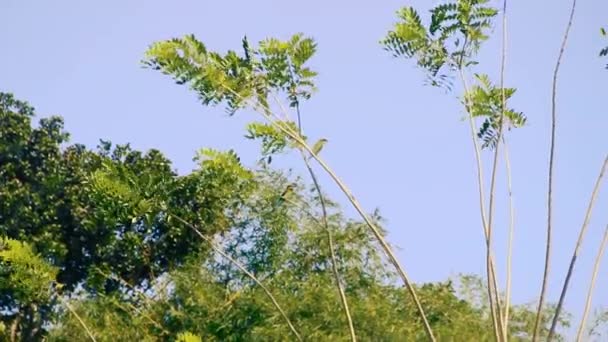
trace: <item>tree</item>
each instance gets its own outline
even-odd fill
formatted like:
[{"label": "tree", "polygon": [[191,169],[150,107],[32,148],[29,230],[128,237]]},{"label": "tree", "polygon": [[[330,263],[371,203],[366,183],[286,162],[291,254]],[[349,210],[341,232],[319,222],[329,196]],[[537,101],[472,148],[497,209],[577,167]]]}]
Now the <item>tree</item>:
[{"label": "tree", "polygon": [[[188,227],[170,222],[159,212],[148,211],[145,206],[151,194],[163,196],[164,202],[173,212],[199,227],[210,236],[228,229],[241,213],[249,210],[246,201],[255,184],[246,173],[238,175],[227,174],[219,167],[204,161],[205,168],[181,178],[171,170],[171,164],[159,151],[151,150],[146,153],[132,150],[128,145],[113,146],[104,140],[96,151],[91,151],[80,145],[62,146],[70,136],[63,130],[63,120],[58,117],[43,118],[37,128],[30,126],[35,110],[26,103],[15,99],[12,95],[1,93],[0,99],[0,235],[26,242],[47,261],[58,269],[56,280],[66,295],[81,285],[90,293],[124,291],[127,285],[146,288],[157,277],[181,264],[191,255],[205,253],[209,250]],[[125,206],[126,199],[110,199],[98,196],[91,189],[90,174],[116,168],[134,175],[128,187],[141,189],[142,200],[138,208]],[[9,312],[13,310],[14,295],[7,287],[4,291],[2,306]],[[145,215],[134,216],[135,209],[145,211]]]}]

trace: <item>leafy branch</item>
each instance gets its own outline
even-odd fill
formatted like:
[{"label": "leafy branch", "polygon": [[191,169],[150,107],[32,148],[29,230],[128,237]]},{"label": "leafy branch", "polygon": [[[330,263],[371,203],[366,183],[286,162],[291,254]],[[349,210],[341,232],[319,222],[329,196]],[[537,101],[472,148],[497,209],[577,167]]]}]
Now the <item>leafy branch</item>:
[{"label": "leafy branch", "polygon": [[[282,43],[272,39],[261,42],[258,49],[254,50],[248,44],[244,44],[244,57],[237,57],[233,51],[222,57],[216,53],[208,52],[201,42],[192,43],[194,36],[155,43],[147,53],[144,64],[170,75],[180,83],[188,82],[191,88],[196,91],[204,104],[216,104],[223,101],[231,114],[240,109],[248,107],[258,112],[274,127],[281,132],[318,163],[326,171],[356,209],[376,238],[403,280],[413,300],[422,319],[426,333],[431,340],[435,340],[426,316],[409,278],[382,234],[347,187],[333,171],[314,151],[303,136],[275,114],[269,104],[269,96],[284,95],[292,107],[298,105],[300,98],[306,99],[310,97],[310,89],[315,89],[311,79],[317,74],[303,66],[313,54],[315,47],[311,40],[304,39],[298,37]],[[238,65],[247,64],[234,74],[226,66],[231,64],[223,60],[239,60]],[[192,55],[200,56],[196,59],[185,58]],[[189,51],[192,47],[196,49],[195,53]]]},{"label": "leafy branch", "polygon": [[[504,88],[502,75],[499,89],[492,84],[486,75],[476,75],[477,84],[469,88],[465,73],[466,69],[479,63],[474,58],[481,45],[488,37],[487,31],[492,27],[492,21],[499,11],[486,5],[488,0],[459,0],[438,5],[430,10],[430,22],[425,26],[416,10],[411,7],[402,8],[398,13],[400,20],[381,42],[385,49],[395,56],[415,60],[418,67],[425,71],[433,86],[445,87],[451,90],[452,85],[450,81],[456,72],[463,83],[463,103],[468,115],[476,157],[480,203],[480,209],[486,242],[487,252],[488,295],[493,318],[495,339],[507,338],[502,334],[508,330],[503,325],[494,264],[491,248],[492,243],[493,185],[490,196],[490,218],[486,219],[481,157],[477,139],[482,140],[482,148],[497,148],[502,136],[502,128],[507,122],[512,127],[522,127],[527,119],[522,114],[506,107],[506,100],[514,94],[515,88]],[[498,161],[496,149],[491,183],[494,184],[495,172]],[[475,126],[476,117],[483,120],[479,131]]]}]

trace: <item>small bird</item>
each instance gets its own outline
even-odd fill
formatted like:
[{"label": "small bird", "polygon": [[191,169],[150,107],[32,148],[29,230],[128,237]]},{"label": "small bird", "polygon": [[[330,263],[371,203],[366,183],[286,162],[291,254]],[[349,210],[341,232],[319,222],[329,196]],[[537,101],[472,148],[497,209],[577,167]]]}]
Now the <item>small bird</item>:
[{"label": "small bird", "polygon": [[288,184],[285,189],[281,194],[278,199],[278,204],[282,204],[288,197],[294,193],[294,188],[296,187],[292,184]]}]

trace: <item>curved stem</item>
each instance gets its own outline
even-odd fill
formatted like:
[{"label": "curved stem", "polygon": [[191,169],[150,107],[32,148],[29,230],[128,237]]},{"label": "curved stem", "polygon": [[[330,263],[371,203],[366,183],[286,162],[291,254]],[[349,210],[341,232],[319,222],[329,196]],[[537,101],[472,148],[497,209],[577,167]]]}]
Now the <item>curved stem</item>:
[{"label": "curved stem", "polygon": [[64,301],[64,304],[70,313],[78,320],[79,324],[83,327],[91,341],[96,342],[96,340],[94,336],[91,331],[82,319],[71,306],[67,301]]},{"label": "curved stem", "polygon": [[[573,0],[569,18],[553,74],[552,91],[551,129],[549,160],[548,183],[547,206],[547,232],[545,258],[545,262],[541,289],[533,334],[532,341],[536,342],[539,333],[541,317],[542,313],[549,275],[552,239],[552,203],[553,197],[552,193],[553,189],[554,157],[555,151],[556,119],[556,99],[558,74],[570,30],[572,24],[576,6],[576,0]],[[552,327],[548,336],[548,341],[551,341],[555,327]],[[556,315],[554,322],[559,314],[556,309]]]},{"label": "curved stem", "polygon": [[327,211],[324,197],[321,191],[321,189],[316,176],[308,160],[304,154],[302,154],[304,161],[312,179],[316,190],[318,194],[322,209],[323,225],[327,234],[333,274],[336,282],[344,312],[347,319],[351,341],[355,342],[357,339],[348,303],[343,286],[342,287],[341,279],[337,265],[337,260],[334,247],[333,236],[328,223],[327,216]]},{"label": "curved stem", "polygon": [[[371,219],[365,212],[360,204],[348,188],[332,169],[325,163],[323,159],[316,155],[308,145],[300,139],[297,139],[300,144],[319,164],[329,175],[342,191],[358,213],[363,219],[366,224],[380,244],[382,248],[387,255],[391,264],[394,266],[405,285],[416,306],[417,310],[421,317],[428,338],[432,341],[436,341],[426,315],[418,297],[407,274],[389,245],[382,235],[380,231],[371,220]],[[285,128],[281,125],[277,125],[283,132],[287,132]]]},{"label": "curved stem", "polygon": [[581,322],[578,329],[576,341],[578,342],[582,340],[583,331],[586,325],[586,320],[588,316],[592,302],[592,298],[597,277],[602,257],[608,243],[608,224],[605,229],[604,235],[595,261],[591,280],[586,298],[586,302]]},{"label": "curved stem", "polygon": [[567,273],[556,309],[552,321],[548,337],[549,341],[553,336],[565,298],[569,284],[582,243],[587,230],[588,224],[590,220],[594,205],[595,204],[602,180],[608,166],[608,154],[605,159],[593,189],[583,222],[579,234]]},{"label": "curved stem", "polygon": [[269,298],[275,307],[280,313],[298,341],[303,341],[300,335],[283,309],[267,287],[253,274],[246,269],[243,265],[226,253],[220,248],[215,245],[211,239],[204,235],[193,225],[175,214],[169,214],[180,222],[193,230],[198,236],[209,244],[211,248],[229,261],[238,268],[261,288]]},{"label": "curved stem", "polygon": [[[324,196],[321,190],[321,188],[315,173],[311,166],[307,157],[300,149],[302,158],[311,177],[321,205],[322,213],[323,226],[327,234],[332,270],[333,274],[339,294],[344,313],[348,324],[351,341],[356,342],[357,339],[348,303],[342,283],[338,268],[332,232],[328,223],[328,214]],[[299,105],[296,101],[296,109],[299,133],[302,135],[302,123]]]}]

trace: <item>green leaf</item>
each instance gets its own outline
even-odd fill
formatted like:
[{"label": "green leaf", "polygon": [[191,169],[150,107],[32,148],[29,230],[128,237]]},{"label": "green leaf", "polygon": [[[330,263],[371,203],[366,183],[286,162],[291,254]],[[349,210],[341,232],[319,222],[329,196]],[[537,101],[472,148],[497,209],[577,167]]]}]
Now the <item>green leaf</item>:
[{"label": "green leaf", "polygon": [[189,332],[183,332],[185,333],[180,333],[177,338],[176,342],[202,342],[202,340],[199,336]]}]

